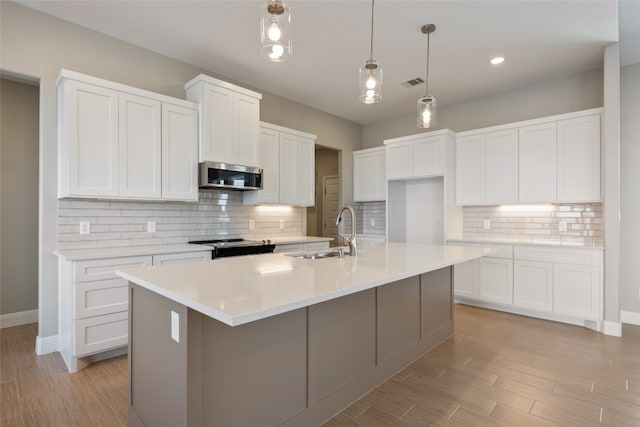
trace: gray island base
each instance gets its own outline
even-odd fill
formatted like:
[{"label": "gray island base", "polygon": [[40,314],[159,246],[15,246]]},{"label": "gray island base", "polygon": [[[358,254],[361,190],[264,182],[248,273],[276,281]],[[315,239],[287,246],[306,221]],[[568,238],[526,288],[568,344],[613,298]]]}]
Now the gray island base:
[{"label": "gray island base", "polygon": [[[453,331],[452,267],[440,269],[273,316],[233,327],[130,282],[129,345],[130,392],[129,427],[178,427],[317,426],[327,420],[450,336]],[[178,342],[171,338],[171,310],[179,314]]]}]

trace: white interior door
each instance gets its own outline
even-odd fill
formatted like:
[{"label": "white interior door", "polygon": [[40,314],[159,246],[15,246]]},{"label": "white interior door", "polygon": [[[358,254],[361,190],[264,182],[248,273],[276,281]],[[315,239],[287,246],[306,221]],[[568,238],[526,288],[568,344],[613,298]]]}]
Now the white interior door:
[{"label": "white interior door", "polygon": [[334,222],[338,214],[339,202],[339,176],[325,176],[323,179],[323,237],[330,237],[334,238],[334,242],[337,242],[338,229]]}]

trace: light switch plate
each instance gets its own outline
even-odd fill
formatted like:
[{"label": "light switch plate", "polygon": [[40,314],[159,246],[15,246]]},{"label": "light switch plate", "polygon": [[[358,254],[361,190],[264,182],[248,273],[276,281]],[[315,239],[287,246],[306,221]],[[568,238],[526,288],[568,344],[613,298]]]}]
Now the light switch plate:
[{"label": "light switch plate", "polygon": [[249,222],[249,230],[254,230],[255,228],[255,221],[252,219],[250,219]]},{"label": "light switch plate", "polygon": [[171,338],[178,343],[180,342],[179,333],[179,314],[176,312],[172,310],[171,313]]},{"label": "light switch plate", "polygon": [[559,224],[559,231],[567,231],[567,222],[565,221],[560,221]]},{"label": "light switch plate", "polygon": [[371,218],[370,223],[371,226],[375,226],[375,219],[373,218]]},{"label": "light switch plate", "polygon": [[156,222],[154,221],[148,221],[147,224],[147,232],[150,233],[155,233],[156,231]]},{"label": "light switch plate", "polygon": [[486,229],[491,229],[491,221],[489,220],[484,220],[483,223],[483,228]]},{"label": "light switch plate", "polygon": [[283,220],[279,220],[279,227],[280,229],[284,229],[285,227],[285,221]]},{"label": "light switch plate", "polygon": [[90,222],[88,221],[80,221],[79,226],[79,233],[82,234],[90,234]]}]

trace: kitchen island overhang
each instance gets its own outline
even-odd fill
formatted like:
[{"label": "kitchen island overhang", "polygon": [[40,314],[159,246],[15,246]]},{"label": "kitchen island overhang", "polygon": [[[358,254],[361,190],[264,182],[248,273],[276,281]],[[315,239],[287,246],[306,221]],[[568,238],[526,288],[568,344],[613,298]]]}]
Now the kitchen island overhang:
[{"label": "kitchen island overhang", "polygon": [[164,426],[318,425],[450,336],[453,331],[452,265],[486,255],[484,249],[396,243],[381,243],[363,247],[359,257],[302,260],[279,254],[254,256],[122,271],[120,275],[130,281],[130,391],[129,425]]}]

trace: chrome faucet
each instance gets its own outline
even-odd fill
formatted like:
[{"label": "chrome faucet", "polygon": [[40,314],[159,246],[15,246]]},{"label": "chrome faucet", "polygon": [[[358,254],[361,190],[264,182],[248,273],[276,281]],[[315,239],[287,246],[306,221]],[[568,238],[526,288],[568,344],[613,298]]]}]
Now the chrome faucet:
[{"label": "chrome faucet", "polygon": [[342,213],[346,210],[350,211],[351,221],[351,225],[352,229],[350,238],[344,235],[339,233],[338,235],[347,241],[350,249],[349,255],[353,256],[357,256],[356,226],[356,218],[355,211],[352,207],[347,205],[340,210],[336,220],[336,226],[340,226],[339,225],[342,219]]}]

